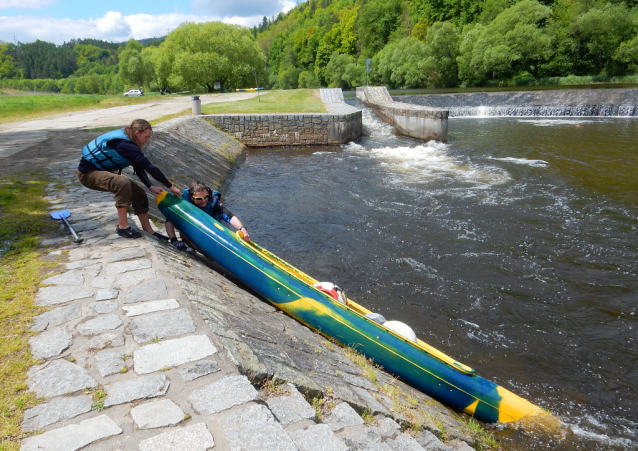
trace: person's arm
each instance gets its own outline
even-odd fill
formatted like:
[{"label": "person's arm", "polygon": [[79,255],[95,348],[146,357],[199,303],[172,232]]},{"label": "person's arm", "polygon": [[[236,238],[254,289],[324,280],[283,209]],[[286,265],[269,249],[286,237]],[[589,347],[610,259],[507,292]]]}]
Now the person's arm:
[{"label": "person's arm", "polygon": [[247,229],[242,223],[240,219],[232,213],[224,206],[223,202],[219,198],[213,209],[214,214],[215,212],[216,219],[220,218],[227,222],[236,229],[241,231],[243,235],[243,239],[246,241],[250,241],[250,237],[248,233]]},{"label": "person's arm", "polygon": [[126,140],[119,140],[115,145],[115,149],[118,153],[131,162],[136,174],[145,186],[151,190],[155,194],[159,194],[164,190],[159,187],[155,187],[149,178],[147,172],[156,180],[168,188],[173,194],[178,195],[182,192],[171,183],[158,167],[154,166],[142,152],[136,144]]},{"label": "person's arm", "polygon": [[250,237],[246,228],[242,223],[237,216],[232,216],[232,217],[229,223],[238,230],[242,232],[243,236],[241,237],[246,241],[250,241]]}]

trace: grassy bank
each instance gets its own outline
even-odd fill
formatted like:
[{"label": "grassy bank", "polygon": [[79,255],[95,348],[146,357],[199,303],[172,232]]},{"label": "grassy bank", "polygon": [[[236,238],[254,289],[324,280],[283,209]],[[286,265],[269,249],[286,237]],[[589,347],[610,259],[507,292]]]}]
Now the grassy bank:
[{"label": "grassy bank", "polygon": [[26,409],[34,406],[37,402],[35,395],[26,391],[26,373],[29,367],[38,362],[31,356],[28,339],[35,334],[29,330],[33,317],[46,309],[34,305],[35,293],[42,278],[43,270],[58,264],[44,261],[42,253],[37,250],[38,236],[56,225],[50,219],[46,208],[48,204],[42,198],[47,181],[43,179],[29,180],[0,180],[0,244],[6,251],[0,258],[0,450],[17,450],[21,447],[18,438],[21,434],[20,424]]},{"label": "grassy bank", "polygon": [[202,114],[230,114],[235,113],[239,114],[260,113],[322,113],[326,111],[320,99],[318,90],[304,89],[296,90],[277,90],[262,94],[258,97],[239,101],[229,102],[212,103],[202,106]]}]

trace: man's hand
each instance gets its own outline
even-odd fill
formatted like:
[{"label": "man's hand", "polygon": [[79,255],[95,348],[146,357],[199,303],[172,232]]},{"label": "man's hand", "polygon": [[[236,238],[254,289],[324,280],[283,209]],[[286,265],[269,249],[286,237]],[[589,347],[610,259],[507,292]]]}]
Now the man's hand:
[{"label": "man's hand", "polygon": [[174,185],[173,185],[168,189],[175,195],[180,196],[181,194],[181,190]]},{"label": "man's hand", "polygon": [[152,193],[157,195],[162,193],[163,191],[164,193],[164,189],[160,187],[152,186],[149,189]]}]

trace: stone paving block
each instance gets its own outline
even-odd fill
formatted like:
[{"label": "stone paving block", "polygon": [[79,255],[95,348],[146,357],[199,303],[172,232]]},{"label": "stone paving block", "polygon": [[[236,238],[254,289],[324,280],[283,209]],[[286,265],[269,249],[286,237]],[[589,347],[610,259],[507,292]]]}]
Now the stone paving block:
[{"label": "stone paving block", "polygon": [[206,360],[201,361],[197,362],[192,366],[179,369],[178,371],[182,377],[186,381],[191,381],[200,377],[210,374],[214,372],[221,371],[216,361]]},{"label": "stone paving block", "polygon": [[393,451],[423,451],[423,449],[419,443],[413,438],[409,435],[404,433],[400,433],[397,438],[392,441],[385,442],[392,448]]},{"label": "stone paving block", "polygon": [[86,350],[100,350],[110,346],[115,347],[123,346],[125,342],[124,337],[122,333],[107,333],[94,337],[87,341],[82,348]]},{"label": "stone paving block", "polygon": [[185,334],[194,332],[196,328],[187,309],[181,309],[179,310],[153,314],[133,319],[129,325],[129,329],[138,343],[145,343],[150,341],[156,337],[161,339]]},{"label": "stone paving block", "polygon": [[31,348],[31,352],[34,357],[38,359],[45,359],[60,355],[64,351],[70,347],[73,341],[72,335],[65,326],[60,328],[54,328],[41,333],[29,339],[29,343]]},{"label": "stone paving block", "polygon": [[31,330],[38,332],[51,328],[80,317],[81,315],[81,305],[76,303],[66,306],[58,307],[48,312],[46,312],[38,316],[34,317],[34,322],[31,328]]},{"label": "stone paving block", "polygon": [[127,288],[131,287],[136,286],[147,280],[150,280],[156,278],[156,274],[155,270],[151,269],[142,269],[144,270],[133,271],[123,274],[119,279],[117,285],[120,288]]},{"label": "stone paving block", "polygon": [[145,374],[160,370],[167,367],[173,367],[204,358],[216,353],[217,350],[206,335],[196,335],[150,344],[134,351],[134,369],[139,374]]},{"label": "stone paving block", "polygon": [[137,259],[139,260],[124,261],[115,263],[111,263],[106,266],[106,274],[111,276],[128,272],[143,269],[151,268],[152,264],[151,260],[147,259]]},{"label": "stone paving block", "polygon": [[101,271],[103,266],[101,264],[98,264],[94,265],[88,266],[82,269],[89,275],[95,277],[99,275]]},{"label": "stone paving block", "polygon": [[372,382],[367,379],[363,377],[354,375],[347,373],[343,373],[342,376],[348,383],[356,387],[360,387],[367,390],[374,391],[378,391]]},{"label": "stone paving block", "polygon": [[152,313],[159,311],[176,309],[180,307],[179,303],[174,299],[163,300],[151,301],[128,306],[124,306],[123,309],[128,317],[138,316],[143,314]]},{"label": "stone paving block", "polygon": [[57,246],[63,245],[71,241],[71,237],[66,236],[58,238],[46,239],[45,239],[40,242],[40,246],[44,247]]},{"label": "stone paving block", "polygon": [[301,430],[295,431],[289,434],[299,449],[299,451],[348,451],[349,448],[337,437],[329,426],[324,424],[317,424]]},{"label": "stone paving block", "polygon": [[235,406],[259,399],[258,393],[249,381],[247,377],[239,375],[226,376],[226,377],[219,381],[208,385],[201,389],[194,391],[188,396],[187,400],[197,412],[203,415],[208,415],[226,410]]},{"label": "stone paving block", "polygon": [[335,432],[346,427],[364,424],[364,421],[350,405],[344,402],[339,404],[328,414],[324,417],[324,423],[329,425]]},{"label": "stone paving block", "polygon": [[85,222],[76,223],[72,226],[76,232],[81,232],[85,231],[92,230],[102,227],[102,223],[98,221],[83,221]]},{"label": "stone paving block", "polygon": [[106,407],[125,403],[145,398],[152,398],[165,395],[169,387],[170,383],[165,375],[153,375],[151,376],[143,376],[133,379],[114,383],[105,387],[107,395],[104,405]]},{"label": "stone paving block", "polygon": [[392,419],[381,415],[375,415],[376,425],[371,425],[370,428],[375,429],[378,434],[384,439],[393,439],[399,434],[401,429],[399,424]]},{"label": "stone paving block", "polygon": [[98,369],[103,378],[115,374],[120,373],[121,370],[126,367],[126,363],[124,359],[124,353],[116,351],[104,351],[97,354],[95,358]]},{"label": "stone paving block", "polygon": [[36,295],[35,304],[39,306],[49,306],[69,302],[75,300],[92,297],[94,293],[91,291],[81,288],[73,286],[55,286],[51,287],[43,287],[39,289]]},{"label": "stone paving block", "polygon": [[132,289],[125,294],[124,303],[133,303],[160,299],[164,299],[168,297],[168,293],[166,285],[164,281],[160,279],[145,283]]},{"label": "stone paving block", "polygon": [[316,420],[316,412],[299,392],[293,384],[286,384],[290,394],[283,396],[277,396],[267,399],[266,402],[269,408],[284,428],[297,422],[305,420]]},{"label": "stone paving block", "polygon": [[118,289],[108,288],[106,289],[102,289],[97,292],[95,297],[96,301],[102,301],[106,300],[115,299],[118,297],[119,293]]},{"label": "stone paving block", "polygon": [[113,301],[105,301],[101,302],[97,302],[89,304],[89,311],[88,316],[97,316],[101,314],[110,313],[118,308],[118,303]]},{"label": "stone paving block", "polygon": [[381,414],[389,416],[392,416],[389,410],[381,403],[377,399],[373,397],[371,393],[364,389],[356,386],[350,386],[351,390],[363,400],[370,410],[372,415]]},{"label": "stone paving block", "polygon": [[154,437],[141,441],[139,445],[140,451],[207,451],[215,446],[214,440],[205,423],[200,423],[160,434]]},{"label": "stone paving block", "polygon": [[449,451],[449,448],[440,441],[434,434],[429,431],[422,431],[415,439],[419,444],[423,448],[429,451]]},{"label": "stone paving block", "polygon": [[116,329],[122,325],[122,322],[119,317],[115,314],[110,314],[93,319],[85,322],[81,324],[77,327],[77,331],[82,335],[96,335],[106,331]]},{"label": "stone paving block", "polygon": [[61,359],[52,361],[50,363],[29,376],[28,381],[29,390],[34,392],[41,397],[52,397],[71,393],[88,388],[93,388],[97,386],[97,382],[88,371],[66,360]]},{"label": "stone paving block", "polygon": [[181,408],[168,398],[163,400],[146,403],[133,408],[130,413],[136,425],[140,429],[149,429],[170,426],[175,426],[185,420],[185,415]]},{"label": "stone paving block", "polygon": [[41,283],[47,285],[60,285],[81,286],[84,282],[84,278],[80,270],[71,270],[70,271],[44,279]]},{"label": "stone paving block", "polygon": [[227,441],[231,451],[261,451],[266,450],[289,451],[297,451],[297,448],[290,436],[284,431],[281,425],[277,423],[273,416],[265,406],[253,404],[227,416],[224,420],[223,428],[225,437]]},{"label": "stone paving block", "polygon": [[49,402],[41,404],[29,409],[25,412],[22,424],[22,429],[26,431],[34,431],[66,419],[70,419],[82,414],[90,411],[92,407],[92,397],[88,395],[83,395],[75,397],[67,397],[55,399]]},{"label": "stone paving block", "polygon": [[106,277],[99,277],[94,279],[90,282],[90,286],[92,287],[105,289],[106,288],[111,288],[115,280],[115,276],[108,276]]},{"label": "stone paving block", "polygon": [[111,253],[107,258],[107,262],[111,263],[115,262],[119,262],[133,259],[143,257],[147,255],[146,251],[142,248],[136,247],[138,248],[131,248],[125,249]]},{"label": "stone paving block", "polygon": [[106,415],[102,415],[97,417],[85,420],[79,423],[52,430],[39,435],[27,438],[22,442],[21,451],[76,451],[98,440],[104,439],[108,437],[120,434],[122,430],[111,418]]},{"label": "stone paving block", "polygon": [[65,265],[67,269],[79,269],[98,264],[95,260],[90,259],[86,259],[84,260],[80,260],[73,262],[68,263]]},{"label": "stone paving block", "polygon": [[382,438],[378,435],[374,429],[368,428],[363,428],[363,430],[356,428],[346,436],[340,435],[341,440],[351,449],[356,450],[363,449],[373,451],[393,451],[390,446],[382,442]]}]

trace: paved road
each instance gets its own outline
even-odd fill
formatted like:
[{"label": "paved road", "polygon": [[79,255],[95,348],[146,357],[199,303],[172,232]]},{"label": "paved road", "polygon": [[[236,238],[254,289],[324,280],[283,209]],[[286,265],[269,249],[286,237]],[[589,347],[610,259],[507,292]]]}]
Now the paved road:
[{"label": "paved road", "polygon": [[[183,97],[170,97],[165,100],[160,98],[155,102],[131,105],[102,109],[65,113],[33,120],[14,122],[0,125],[0,164],[2,164],[2,158],[16,154],[38,142],[45,140],[50,135],[49,131],[58,130],[76,130],[115,126],[122,126],[130,124],[134,119],[141,118],[149,120],[157,119],[163,116],[178,113],[191,107],[191,96]],[[200,99],[203,105],[211,103],[241,100],[255,97],[258,93],[239,92],[235,93],[201,95]]]}]

